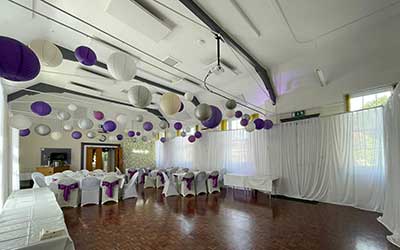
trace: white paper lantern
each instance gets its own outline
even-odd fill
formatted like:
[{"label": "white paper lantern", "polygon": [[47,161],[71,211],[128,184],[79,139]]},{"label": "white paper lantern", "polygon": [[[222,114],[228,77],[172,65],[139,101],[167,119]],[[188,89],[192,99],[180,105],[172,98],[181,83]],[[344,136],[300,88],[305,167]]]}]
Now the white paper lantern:
[{"label": "white paper lantern", "polygon": [[124,125],[126,124],[128,119],[127,115],[123,114],[119,114],[116,116],[116,120],[120,125]]},{"label": "white paper lantern", "polygon": [[34,130],[38,135],[42,136],[46,136],[51,133],[51,128],[48,126],[44,124],[41,124],[37,125],[34,129]]},{"label": "white paper lantern", "polygon": [[20,130],[29,128],[30,126],[31,128],[32,123],[31,119],[23,115],[17,114],[18,115],[13,115],[10,119],[10,123],[11,127],[15,128]]},{"label": "white paper lantern", "polygon": [[146,107],[151,104],[152,99],[152,95],[149,89],[143,86],[139,85],[135,85],[128,90],[128,97],[129,101],[133,106],[142,108]]},{"label": "white paper lantern", "polygon": [[254,122],[250,121],[246,127],[245,128],[246,131],[249,132],[253,132],[255,130],[255,126]]},{"label": "white paper lantern", "polygon": [[86,134],[88,138],[92,139],[96,137],[96,133],[92,131],[90,131]]},{"label": "white paper lantern", "polygon": [[55,131],[56,132],[52,132],[50,135],[50,137],[54,140],[58,141],[59,140],[63,137],[63,134],[61,132]]},{"label": "white paper lantern", "polygon": [[64,130],[67,131],[72,131],[73,130],[73,126],[70,124],[65,124],[63,127]]},{"label": "white paper lantern", "polygon": [[192,101],[194,97],[194,95],[192,93],[188,92],[187,91],[184,95],[184,98],[188,101]]},{"label": "white paper lantern", "polygon": [[172,115],[176,114],[179,110],[181,105],[181,102],[179,98],[176,94],[169,92],[163,94],[160,100],[160,107],[162,111],[168,115]]},{"label": "white paper lantern", "polygon": [[144,117],[142,116],[144,115],[140,115],[140,114],[136,116],[136,121],[139,122],[143,122]]},{"label": "white paper lantern", "polygon": [[108,70],[113,77],[118,80],[127,81],[129,81],[133,79],[137,72],[136,61],[133,57],[121,52],[114,52],[108,59],[107,66]]},{"label": "white paper lantern", "polygon": [[77,110],[79,108],[74,104],[69,104],[68,106],[68,110],[72,111],[73,112]]},{"label": "white paper lantern", "polygon": [[65,121],[70,119],[71,118],[71,114],[65,111],[58,111],[56,115],[59,120]]},{"label": "white paper lantern", "polygon": [[225,116],[228,118],[233,118],[235,114],[235,110],[231,109],[233,110],[229,110],[229,109],[225,111]]},{"label": "white paper lantern", "polygon": [[39,39],[37,40],[33,40],[29,45],[29,46],[35,53],[39,59],[42,65],[50,67],[55,67],[59,66],[62,62],[63,58],[62,54],[60,50],[57,46],[50,42],[46,40],[43,40]]},{"label": "white paper lantern", "polygon": [[83,118],[79,120],[78,121],[78,127],[81,129],[85,130],[93,128],[94,124],[93,121],[88,118]]}]

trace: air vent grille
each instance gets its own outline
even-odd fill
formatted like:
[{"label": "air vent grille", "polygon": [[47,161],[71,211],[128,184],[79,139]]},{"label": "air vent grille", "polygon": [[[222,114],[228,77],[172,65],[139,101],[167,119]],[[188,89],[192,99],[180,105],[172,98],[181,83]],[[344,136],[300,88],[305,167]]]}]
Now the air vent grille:
[{"label": "air vent grille", "polygon": [[169,56],[163,60],[163,62],[170,66],[174,66],[178,64],[179,63],[181,62],[177,59],[170,56]]}]

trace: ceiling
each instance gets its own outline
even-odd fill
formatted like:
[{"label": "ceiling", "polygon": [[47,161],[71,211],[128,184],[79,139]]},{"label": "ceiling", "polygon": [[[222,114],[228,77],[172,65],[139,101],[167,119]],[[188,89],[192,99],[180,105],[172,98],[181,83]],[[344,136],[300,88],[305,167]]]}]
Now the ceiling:
[{"label": "ceiling", "polygon": [[[207,80],[213,89],[263,110],[267,115],[327,105],[342,102],[344,94],[351,93],[399,81],[400,75],[398,59],[400,55],[399,49],[400,1],[388,0],[300,0],[296,1],[282,0],[249,0],[245,2],[237,0],[202,0],[195,2],[261,64],[268,69],[278,98],[275,106],[271,105],[265,86],[251,65],[224,42],[221,46],[221,57],[226,69],[223,74],[210,76]],[[77,0],[47,0],[57,7],[82,19],[105,32],[100,31],[64,14],[60,11],[47,5],[40,0],[16,0],[17,2],[42,13],[76,29],[106,42],[99,42],[42,17],[7,1],[1,1],[0,31],[2,35],[13,37],[27,44],[34,39],[43,38],[72,51],[80,45],[90,46],[96,53],[100,62],[106,63],[109,56],[118,49],[105,44],[111,44],[139,58],[137,75],[182,92],[193,92],[199,101],[223,107],[224,99],[205,90],[202,81],[216,59],[216,44],[214,36],[197,17],[177,0],[117,0],[127,6],[138,3],[159,18],[164,28],[152,33],[159,26],[146,22],[137,14],[137,23],[123,21],[132,17],[129,7],[119,15],[110,14],[108,7],[112,0],[81,1]],[[168,90],[135,80],[127,82],[112,80],[106,69],[96,66],[89,68],[105,76],[86,71],[75,61],[64,60],[61,66],[53,68],[43,67],[40,76],[33,81],[24,83],[8,83],[10,93],[41,82],[69,89],[77,88],[69,83],[73,81],[97,89],[101,97],[122,102],[128,102],[126,90],[137,84],[144,85],[152,91],[154,104],[150,108],[158,109],[160,94]],[[194,104],[185,101],[185,111],[174,117],[165,116],[169,121],[180,120],[193,125],[198,123],[193,116]],[[85,98],[71,96],[81,106],[90,108],[94,105],[100,105],[112,113],[115,106]],[[133,116],[144,111],[131,107],[119,106],[119,111]],[[22,103],[37,98],[54,98],[42,94],[31,97],[20,98],[19,108],[30,108]],[[328,84],[322,87],[315,73],[317,67],[322,70]],[[173,67],[166,65],[162,61],[169,57],[179,62]],[[158,119],[154,115],[145,112],[149,119]],[[238,107],[246,112],[253,112],[243,107]]]}]

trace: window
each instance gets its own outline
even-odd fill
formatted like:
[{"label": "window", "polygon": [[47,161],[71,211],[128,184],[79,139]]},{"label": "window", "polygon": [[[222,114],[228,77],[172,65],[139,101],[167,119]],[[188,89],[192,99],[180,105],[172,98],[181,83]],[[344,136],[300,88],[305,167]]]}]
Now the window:
[{"label": "window", "polygon": [[371,92],[365,92],[361,94],[355,95],[350,97],[350,111],[355,111],[363,109],[377,107],[385,104],[392,93],[392,89],[391,87],[389,88],[381,89],[377,91]]}]

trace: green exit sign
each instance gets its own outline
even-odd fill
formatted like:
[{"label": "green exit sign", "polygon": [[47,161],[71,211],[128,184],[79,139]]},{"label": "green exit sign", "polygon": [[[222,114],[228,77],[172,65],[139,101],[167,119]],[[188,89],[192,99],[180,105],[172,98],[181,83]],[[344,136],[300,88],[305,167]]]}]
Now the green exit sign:
[{"label": "green exit sign", "polygon": [[292,117],[301,117],[305,115],[305,110],[300,110],[302,111],[298,111],[292,112]]}]

